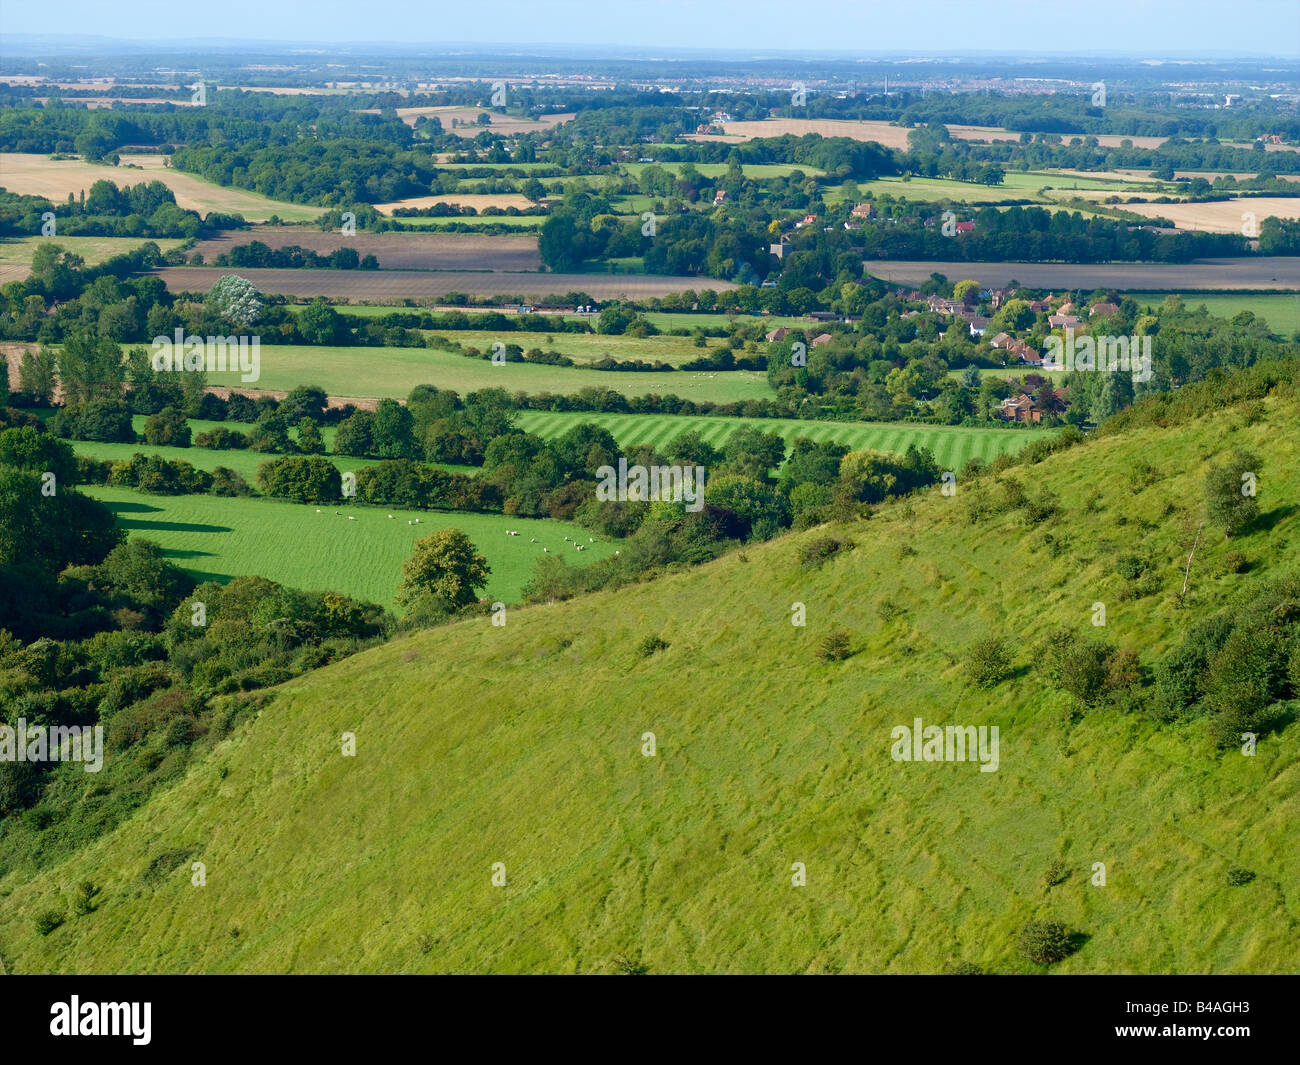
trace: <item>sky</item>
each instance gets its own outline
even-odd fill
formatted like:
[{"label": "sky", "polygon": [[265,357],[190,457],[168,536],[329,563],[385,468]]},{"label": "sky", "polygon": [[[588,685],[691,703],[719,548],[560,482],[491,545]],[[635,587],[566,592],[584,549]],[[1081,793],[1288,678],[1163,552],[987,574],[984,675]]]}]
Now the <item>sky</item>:
[{"label": "sky", "polygon": [[54,8],[24,0],[5,0],[0,6],[0,38],[8,34],[83,34],[138,41],[221,39],[362,44],[367,42],[515,44],[523,43],[737,49],[754,52],[805,51],[851,51],[866,55],[901,51],[928,54],[972,53],[1179,55],[1268,55],[1300,58],[1300,0],[1092,0],[1082,3],[1053,0],[605,0],[476,0],[297,0],[222,0],[218,3],[179,3],[175,0],[61,0]]}]

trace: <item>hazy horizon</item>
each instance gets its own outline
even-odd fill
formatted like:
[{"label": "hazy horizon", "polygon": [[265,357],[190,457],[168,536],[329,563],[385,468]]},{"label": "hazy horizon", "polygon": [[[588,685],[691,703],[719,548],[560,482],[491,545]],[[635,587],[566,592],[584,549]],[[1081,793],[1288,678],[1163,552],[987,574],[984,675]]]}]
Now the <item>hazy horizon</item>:
[{"label": "hazy horizon", "polygon": [[[771,0],[719,0],[702,6],[683,0],[632,0],[595,9],[579,0],[497,0],[489,6],[446,4],[436,8],[394,0],[373,0],[361,22],[348,0],[319,0],[306,14],[301,6],[227,0],[217,20],[209,7],[180,8],[169,0],[138,0],[126,8],[82,0],[71,0],[59,10],[57,26],[76,25],[77,33],[55,32],[47,9],[9,6],[0,16],[0,49],[7,38],[36,37],[81,50],[94,41],[145,48],[201,44],[216,48],[249,45],[405,49],[452,47],[525,49],[563,47],[788,55],[932,56],[1015,55],[1050,62],[1053,56],[1106,56],[1124,58],[1300,58],[1300,5],[1293,0],[1238,0],[1229,11],[1209,0],[1098,0],[1087,7],[1087,18],[1069,26],[1059,23],[1066,10],[1048,9],[1034,0],[1003,0],[992,10],[955,0],[918,0],[906,6],[851,7],[822,0],[806,0],[797,5]],[[1054,39],[1054,48],[1044,51],[1043,39]]]}]

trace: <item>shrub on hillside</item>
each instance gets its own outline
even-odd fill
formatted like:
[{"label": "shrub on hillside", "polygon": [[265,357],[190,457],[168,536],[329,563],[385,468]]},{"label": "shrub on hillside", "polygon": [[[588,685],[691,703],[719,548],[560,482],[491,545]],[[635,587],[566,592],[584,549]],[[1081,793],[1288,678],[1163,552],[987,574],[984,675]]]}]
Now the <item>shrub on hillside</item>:
[{"label": "shrub on hillside", "polygon": [[967,651],[964,667],[967,680],[972,686],[980,688],[992,688],[1008,676],[1011,670],[1012,660],[1008,644],[1001,636],[991,635],[977,640]]},{"label": "shrub on hillside", "polygon": [[42,936],[47,936],[64,923],[66,916],[63,910],[50,908],[39,912],[34,919],[34,925],[37,932]]},{"label": "shrub on hillside", "polygon": [[1037,965],[1050,965],[1068,956],[1073,950],[1068,932],[1061,922],[1053,920],[1032,921],[1024,925],[1017,937],[1017,948],[1023,957]]},{"label": "shrub on hillside", "polygon": [[1214,467],[1206,476],[1204,486],[1207,519],[1212,523],[1221,526],[1228,536],[1244,532],[1258,515],[1258,507],[1254,493],[1254,483],[1261,465],[1259,457],[1248,451],[1238,449],[1233,452],[1226,465]]},{"label": "shrub on hillside", "polygon": [[651,635],[642,639],[638,645],[637,652],[639,657],[646,658],[666,649],[670,646],[668,642],[657,636]]},{"label": "shrub on hillside", "polygon": [[1249,870],[1239,867],[1234,867],[1228,871],[1226,878],[1228,883],[1233,886],[1241,886],[1251,882],[1255,879],[1255,873]]},{"label": "shrub on hillside", "polygon": [[851,542],[836,536],[823,536],[800,544],[799,555],[801,565],[807,568],[816,568],[841,551],[852,547]]},{"label": "shrub on hillside", "polygon": [[849,634],[842,630],[835,630],[824,637],[818,649],[817,654],[820,659],[827,662],[841,661],[850,657],[852,653]]}]

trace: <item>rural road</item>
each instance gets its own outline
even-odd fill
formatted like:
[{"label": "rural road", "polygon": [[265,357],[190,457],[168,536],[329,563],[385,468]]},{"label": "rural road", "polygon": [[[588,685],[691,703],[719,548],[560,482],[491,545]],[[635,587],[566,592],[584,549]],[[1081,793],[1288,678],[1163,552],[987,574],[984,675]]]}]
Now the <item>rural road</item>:
[{"label": "rural road", "polygon": [[970,278],[984,285],[1005,286],[1012,280],[1031,288],[1064,289],[1112,288],[1131,291],[1300,291],[1300,257],[1244,257],[1196,260],[1186,264],[1117,263],[1082,264],[997,262],[932,262],[868,260],[865,267],[870,274],[885,281],[919,285],[936,272],[944,275],[951,281]]}]

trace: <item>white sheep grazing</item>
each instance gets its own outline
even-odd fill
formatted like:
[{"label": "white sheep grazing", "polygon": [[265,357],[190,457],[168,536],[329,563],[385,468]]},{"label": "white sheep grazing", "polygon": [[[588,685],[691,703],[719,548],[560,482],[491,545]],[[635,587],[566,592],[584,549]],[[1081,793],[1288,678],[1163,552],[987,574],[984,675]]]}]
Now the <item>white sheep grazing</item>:
[{"label": "white sheep grazing", "polygon": [[543,547],[543,551],[547,553],[549,549],[545,547]]},{"label": "white sheep grazing", "polygon": [[594,543],[594,537],[589,537],[589,543]]},{"label": "white sheep grazing", "polygon": [[348,520],[354,521],[356,520],[355,516],[348,516]]},{"label": "white sheep grazing", "polygon": [[320,508],[316,508],[316,513],[320,513],[322,512]]},{"label": "white sheep grazing", "polygon": [[620,550],[616,550],[615,554],[618,555],[622,552],[618,551]]},{"label": "white sheep grazing", "polygon": [[393,515],[391,513],[387,515],[388,520],[389,519],[393,519]]},{"label": "white sheep grazing", "polygon": [[409,526],[413,524],[413,522],[412,521],[408,519],[407,523],[408,525]]},{"label": "white sheep grazing", "polygon": [[530,539],[530,543],[536,543],[536,539],[535,537]]}]

